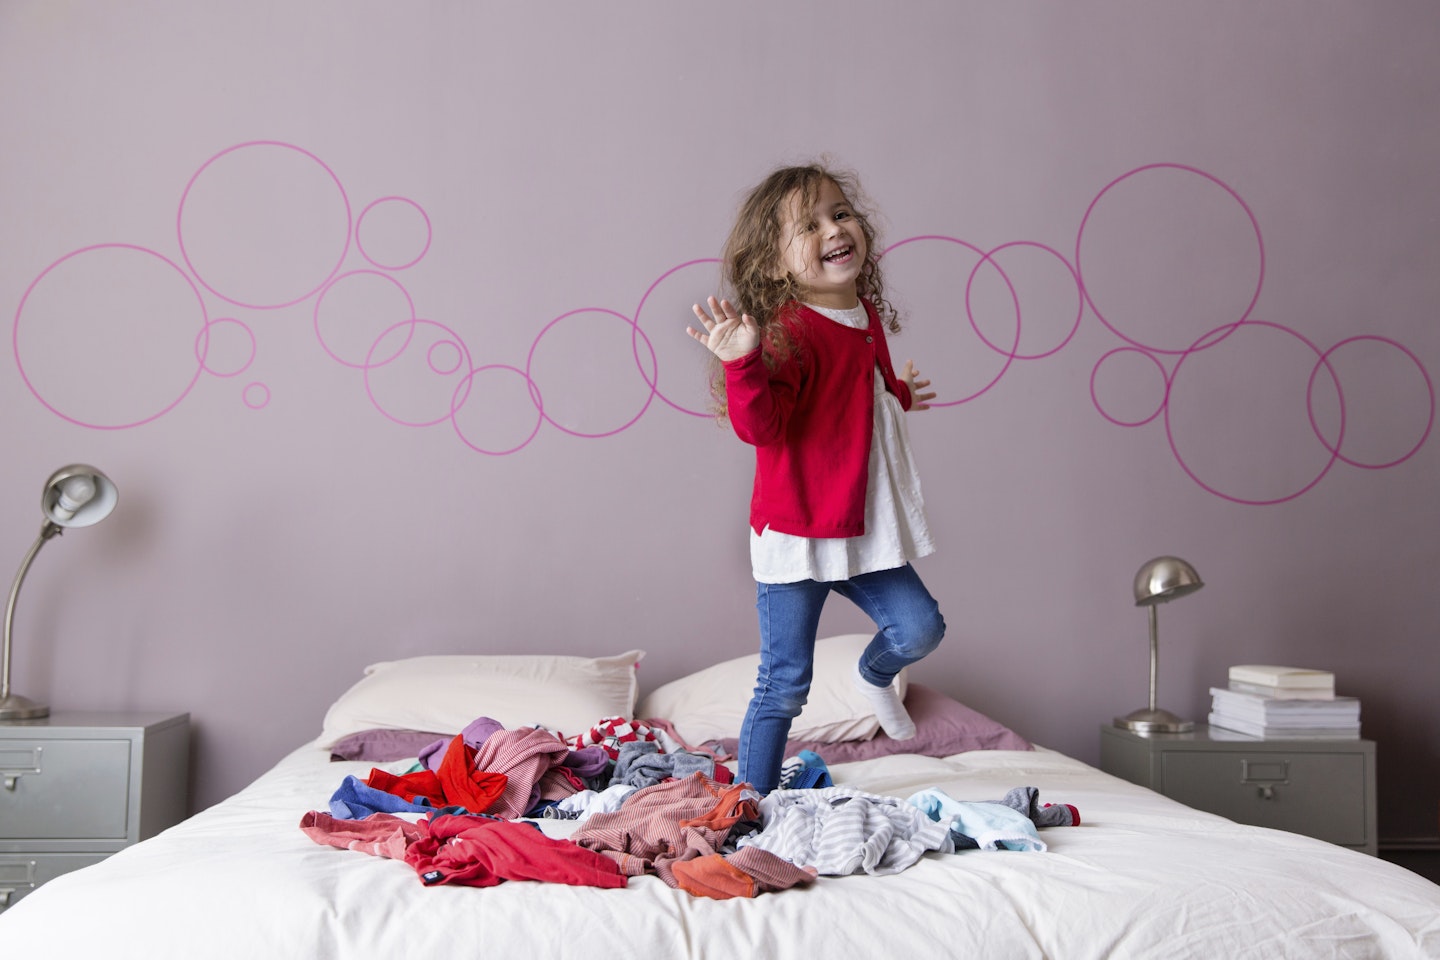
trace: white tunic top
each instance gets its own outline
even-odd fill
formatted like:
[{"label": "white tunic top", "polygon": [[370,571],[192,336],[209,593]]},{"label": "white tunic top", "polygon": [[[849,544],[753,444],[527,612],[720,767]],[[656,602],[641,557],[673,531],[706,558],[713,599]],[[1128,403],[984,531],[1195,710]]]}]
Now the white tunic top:
[{"label": "white tunic top", "polygon": [[[753,578],[760,583],[787,583],[810,579],[823,582],[845,580],[864,573],[895,568],[935,552],[925,515],[920,481],[911,454],[903,407],[898,398],[886,390],[884,378],[877,373],[873,436],[869,460],[863,536],[845,538],[810,538],[782,533],[768,527],[759,534],[750,533]],[[864,330],[869,324],[863,305],[844,311],[806,305],[837,323]]]}]

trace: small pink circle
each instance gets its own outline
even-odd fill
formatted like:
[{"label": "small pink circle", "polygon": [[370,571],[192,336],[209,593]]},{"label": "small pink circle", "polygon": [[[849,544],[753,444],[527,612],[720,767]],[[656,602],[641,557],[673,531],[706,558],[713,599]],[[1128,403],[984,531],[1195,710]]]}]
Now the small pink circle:
[{"label": "small pink circle", "polygon": [[[1271,322],[1249,319],[1225,325],[1231,329],[1216,337],[1221,328],[1209,331],[1197,339],[1190,349],[1181,354],[1169,379],[1164,408],[1167,439],[1175,459],[1187,475],[1199,486],[1214,495],[1235,503],[1250,505],[1272,505],[1295,499],[1307,492],[1319,483],[1339,459],[1338,449],[1342,445],[1345,431],[1345,405],[1340,383],[1324,354],[1308,339],[1301,334],[1285,326]],[[1204,482],[1184,459],[1180,452],[1173,433],[1171,395],[1183,365],[1190,356],[1211,345],[1228,336],[1241,326],[1251,329],[1256,328],[1269,328],[1291,336],[1313,351],[1318,358],[1317,367],[1324,366],[1330,374],[1335,387],[1339,408],[1339,434],[1334,448],[1325,445],[1331,455],[1316,476],[1299,489],[1287,495],[1268,499],[1249,499],[1228,494]],[[1313,371],[1308,389],[1313,389]]]},{"label": "small pink circle", "polygon": [[[629,317],[607,308],[591,307],[572,310],[557,317],[540,330],[530,348],[524,373],[529,381],[534,382],[533,370],[536,353],[541,341],[556,325],[569,318],[588,313],[596,313],[614,317],[632,328],[632,351],[635,336],[644,342],[651,356],[652,371],[656,366],[653,346],[648,338]],[[654,377],[645,378],[649,389],[639,410],[629,419],[618,426],[604,431],[590,432],[573,429],[562,425],[541,408],[541,416],[553,426],[570,435],[585,438],[601,438],[615,435],[635,424],[644,414],[657,394],[654,385]]]},{"label": "small pink circle", "polygon": [[438,340],[427,350],[427,361],[431,370],[440,375],[449,375],[459,369],[463,361],[464,353],[460,345],[453,340]]},{"label": "small pink circle", "polygon": [[[1168,392],[1169,380],[1164,367],[1154,355],[1138,348],[1125,346],[1113,349],[1100,357],[1092,371],[1090,379],[1090,393],[1093,404],[1102,417],[1119,426],[1135,427],[1147,424],[1159,416],[1164,409]],[[1113,416],[1105,410],[1098,396],[1096,384],[1102,366],[1113,357],[1123,354],[1133,354],[1141,356],[1150,362],[1158,373],[1160,378],[1159,395],[1154,411],[1142,419],[1136,420],[1124,420]]]},{"label": "small pink circle", "polygon": [[[966,283],[965,294],[967,310],[977,334],[985,345],[998,354],[1007,355],[1005,349],[995,345],[987,338],[975,323],[971,303],[972,290],[975,279],[982,266],[988,264],[1005,277],[1013,297],[1015,290],[1008,277],[995,261],[994,256],[1001,251],[1015,247],[1026,247],[1035,248],[1049,254],[1062,264],[1075,285],[1077,304],[1076,313],[1068,331],[1059,344],[1043,352],[1024,354],[1012,351],[1011,355],[1016,359],[1029,360],[1046,358],[1056,353],[1073,340],[1083,317],[1085,303],[1078,276],[1073,266],[1057,251],[1047,245],[1031,241],[1013,241],[996,247],[987,252],[971,271]],[[1016,310],[1018,315],[1019,308],[1017,300]]]},{"label": "small pink circle", "polygon": [[[388,196],[373,201],[362,210],[357,220],[356,229],[356,245],[367,261],[380,268],[394,270],[404,270],[418,263],[427,253],[432,241],[433,233],[431,221],[421,206],[408,198],[399,196]],[[387,207],[381,214],[392,219],[397,215],[393,211],[398,207],[407,207],[417,213],[423,223],[424,240],[418,252],[408,261],[390,263],[382,261],[366,249],[364,242],[364,235],[367,215],[383,204]],[[372,233],[376,228],[372,225],[371,229]]]},{"label": "small pink circle", "polygon": [[242,393],[242,399],[246,406],[253,410],[263,409],[268,405],[271,399],[271,392],[265,384],[258,382],[252,382],[247,384]]},{"label": "small pink circle", "polygon": [[[516,367],[503,364],[489,364],[470,371],[457,386],[452,398],[450,419],[453,427],[463,443],[475,451],[489,455],[498,456],[513,454],[524,448],[535,438],[544,419],[543,406],[538,388],[525,372]],[[458,413],[470,398],[474,381],[478,374],[493,372],[500,373],[512,373],[523,380],[536,411],[536,419],[527,436],[516,445],[503,449],[491,449],[481,446],[467,437],[457,418]]]},{"label": "small pink circle", "polygon": [[[215,376],[226,378],[238,375],[250,367],[256,357],[256,340],[252,329],[247,325],[234,318],[218,318],[207,323],[197,336],[195,343],[195,354],[205,371]],[[229,370],[216,369],[211,363],[210,354],[214,346],[211,339],[211,330],[222,324],[238,327],[243,336],[248,337],[248,349],[244,361],[237,368]]]},{"label": "small pink circle", "polygon": [[[312,312],[313,328],[322,348],[331,358],[348,367],[364,370],[369,365],[384,365],[394,360],[407,349],[414,335],[416,318],[414,303],[407,289],[390,275],[378,271],[362,269],[345,272],[327,283],[316,299]],[[362,342],[368,343],[369,349],[366,358],[358,362],[344,359],[327,340],[321,328],[321,311],[328,296],[345,297],[351,289],[358,289],[360,285],[377,281],[395,288],[404,300],[403,311],[398,302],[394,305],[403,318],[397,323],[392,316],[373,320],[372,329],[378,325],[385,333],[399,325],[409,324],[407,335],[392,353],[373,360],[375,338],[363,337]],[[359,326],[354,315],[344,317],[342,308],[342,327],[352,329]],[[377,299],[372,292],[360,298],[365,306],[373,308]]]},{"label": "small pink circle", "polygon": [[[1312,427],[1321,443],[1337,457],[1347,464],[1365,469],[1384,469],[1396,466],[1410,459],[1427,440],[1434,423],[1436,409],[1434,388],[1427,370],[1414,353],[1398,342],[1386,337],[1375,335],[1358,335],[1341,340],[1322,354],[1311,374],[1306,396],[1307,410]],[[1332,446],[1323,434],[1315,416],[1313,394],[1314,380],[1322,365],[1329,369],[1330,358],[1342,347],[1364,341],[1378,342],[1397,348],[1414,364],[1424,381],[1429,403],[1429,408],[1424,429],[1415,444],[1404,454],[1387,462],[1375,463],[1362,462],[1339,452],[1343,438],[1343,406],[1341,438]]]},{"label": "small pink circle", "polygon": [[[435,331],[439,343],[449,343],[457,349],[461,356],[461,362],[453,366],[451,373],[470,363],[470,356],[462,341],[449,327],[435,321],[419,318],[394,324],[376,337],[366,358],[363,373],[366,393],[377,410],[396,423],[404,426],[425,427],[437,425],[453,415],[449,410],[439,413],[430,420],[407,419],[385,408],[376,395],[373,378],[380,375],[383,365],[372,361],[378,348],[395,331],[405,328],[405,345],[409,345],[419,331]],[[431,363],[431,350],[427,347],[425,361],[428,370],[441,376],[448,376]],[[450,410],[455,408],[453,397],[449,402]],[[431,396],[430,401],[435,402],[436,398]],[[398,360],[398,354],[391,357]],[[462,378],[462,383],[469,381]]]},{"label": "small pink circle", "polygon": [[[1008,351],[996,350],[1006,358],[1001,368],[984,386],[970,394],[955,400],[929,402],[932,408],[955,406],[977,398],[995,386],[1008,370],[1016,358],[1021,334],[1021,315],[1018,295],[1007,274],[991,259],[990,264],[1000,275],[1009,291],[1014,311],[1015,330],[1013,343]],[[897,242],[882,251],[881,257],[887,256],[896,249],[916,242],[937,240],[957,245],[972,251],[982,258],[982,262],[988,259],[988,254],[976,245],[957,238],[941,235],[925,235],[908,238]],[[967,285],[966,312],[971,327],[984,343],[988,343],[980,330],[969,301]]]}]

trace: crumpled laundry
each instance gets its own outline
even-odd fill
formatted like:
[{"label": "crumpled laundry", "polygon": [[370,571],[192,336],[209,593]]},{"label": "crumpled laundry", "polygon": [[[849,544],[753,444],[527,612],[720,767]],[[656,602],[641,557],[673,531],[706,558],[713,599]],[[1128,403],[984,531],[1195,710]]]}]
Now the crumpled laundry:
[{"label": "crumpled laundry", "polygon": [[966,849],[1044,851],[1049,847],[1039,836],[1036,827],[1078,825],[1080,821],[1078,810],[1070,804],[1039,804],[1037,787],[1012,788],[1000,801],[959,801],[937,788],[922,790],[906,800],[932,820],[948,824],[957,851]]},{"label": "crumpled laundry", "polygon": [[626,784],[639,788],[649,787],[668,779],[682,779],[694,773],[701,773],[713,779],[716,769],[715,761],[708,757],[687,752],[661,753],[659,744],[653,741],[642,741],[624,742],[620,745],[614,771],[610,782],[612,786],[618,783]]},{"label": "crumpled laundry", "polygon": [[900,873],[929,851],[952,853],[954,848],[948,825],[931,820],[918,809],[898,798],[874,795],[848,787],[836,786],[828,788],[772,791],[759,805],[764,829],[740,841],[741,849],[751,846],[761,847],[788,861],[814,866],[820,875],[843,876],[862,871],[877,875]]},{"label": "crumpled laundry", "polygon": [[571,837],[571,841],[613,859],[625,875],[656,874],[668,885],[697,895],[724,898],[782,889],[811,882],[817,876],[814,870],[787,862],[763,850],[722,855],[718,852],[734,824],[755,818],[757,794],[745,784],[726,785],[698,773],[638,790],[616,812],[591,815]]},{"label": "crumpled laundry", "polygon": [[444,815],[417,823],[424,833],[406,847],[405,858],[426,885],[451,884],[482,887],[496,885],[505,880],[536,880],[580,886],[613,888],[626,887],[627,879],[612,860],[570,842],[547,837],[531,824],[493,818]]}]

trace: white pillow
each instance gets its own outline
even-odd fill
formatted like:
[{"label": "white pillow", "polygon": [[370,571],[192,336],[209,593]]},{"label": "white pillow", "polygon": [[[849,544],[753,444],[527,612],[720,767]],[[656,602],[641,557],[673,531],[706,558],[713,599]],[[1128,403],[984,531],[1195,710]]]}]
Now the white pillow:
[{"label": "white pillow", "polygon": [[645,651],[634,650],[615,656],[599,658],[531,655],[432,655],[373,664],[365,669],[365,676],[331,705],[324,719],[319,746],[328,748],[346,736],[374,728],[414,730],[454,735],[479,717],[490,717],[511,730],[536,723],[574,738],[602,719],[614,716],[632,717],[638,688],[635,668]]},{"label": "white pillow", "polygon": [[[644,697],[638,709],[637,717],[668,719],[685,740],[696,745],[710,740],[737,737],[757,680],[759,653],[715,665],[666,684]],[[854,687],[852,676],[863,651],[872,638],[872,634],[853,634],[821,639],[816,642],[812,684],[803,711],[792,724],[789,739],[834,742],[871,739],[879,730],[879,723],[864,695]],[[907,671],[902,671],[897,680],[902,698],[906,689]]]}]

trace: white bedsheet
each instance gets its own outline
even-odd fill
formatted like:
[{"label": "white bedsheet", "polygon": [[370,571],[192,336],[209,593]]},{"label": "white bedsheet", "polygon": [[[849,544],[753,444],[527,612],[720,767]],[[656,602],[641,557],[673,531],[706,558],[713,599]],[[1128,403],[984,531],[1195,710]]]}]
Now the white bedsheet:
[{"label": "white bedsheet", "polygon": [[1081,811],[1082,826],[1042,829],[1047,852],[983,851],[928,856],[898,876],[823,877],[808,887],[727,902],[696,898],[647,875],[616,891],[517,881],[490,888],[426,887],[405,863],[317,845],[297,828],[305,811],[323,809],[346,773],[367,773],[371,763],[330,763],[325,752],[307,744],[234,797],[96,866],[59,877],[0,915],[0,953],[5,957],[108,958],[431,958],[472,956],[518,958],[843,958],[862,957],[1113,958],[1440,957],[1440,887],[1383,861],[1305,837],[1242,825],[1196,811],[1052,751],[983,751],[939,759],[904,755],[830,768],[837,782],[901,798],[934,786],[961,800],[999,800],[1011,786],[1038,786],[1041,801],[1071,803]]}]

